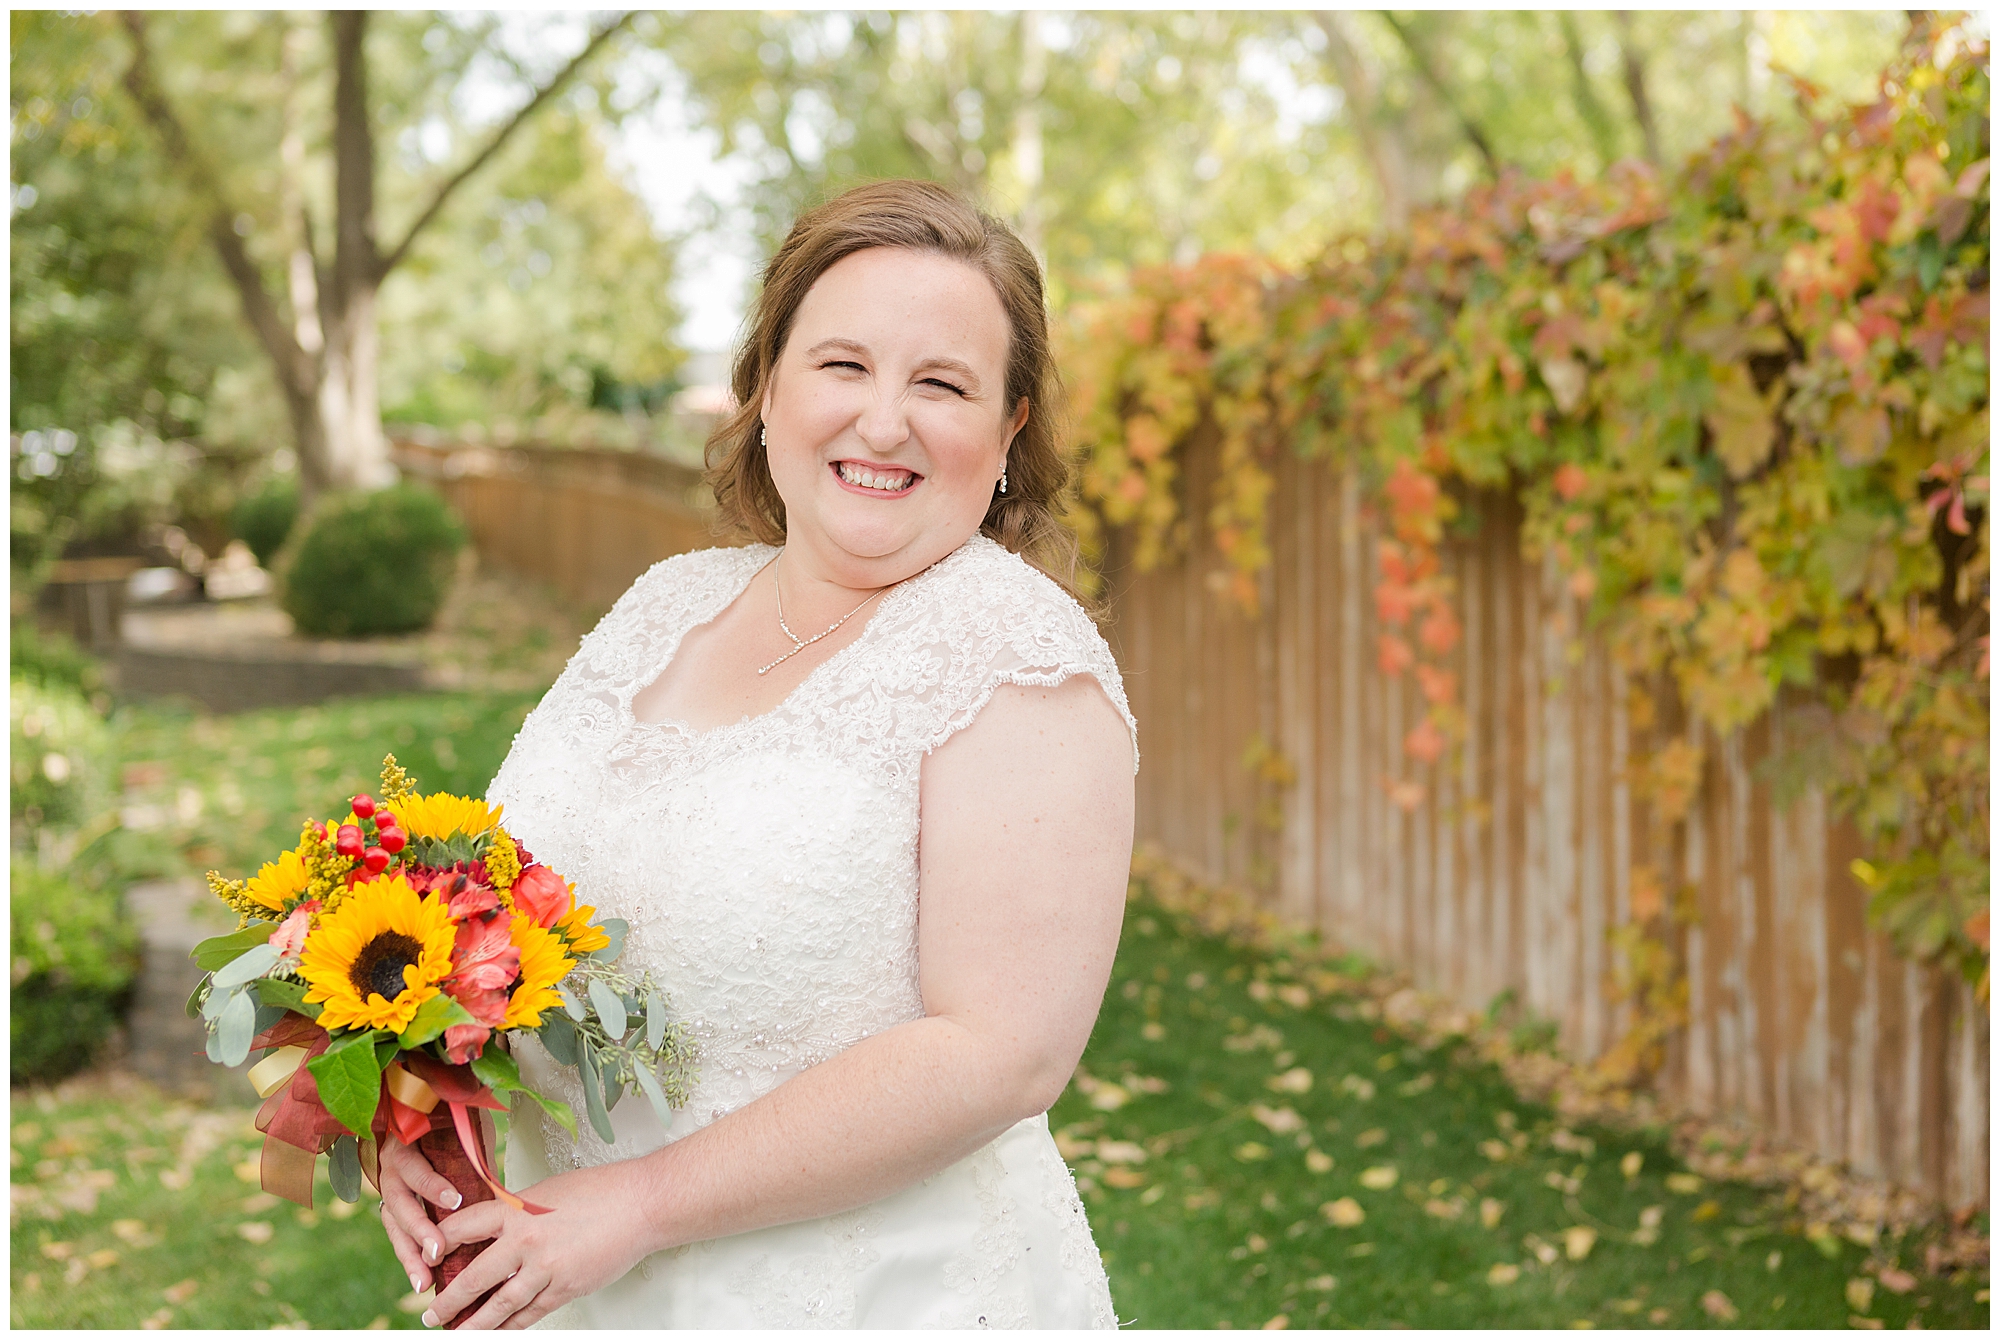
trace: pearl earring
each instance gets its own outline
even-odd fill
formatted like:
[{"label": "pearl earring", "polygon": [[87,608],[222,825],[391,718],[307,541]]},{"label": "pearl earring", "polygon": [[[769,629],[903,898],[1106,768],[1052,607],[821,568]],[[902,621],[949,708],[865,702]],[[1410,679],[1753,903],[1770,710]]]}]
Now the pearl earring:
[{"label": "pearl earring", "polygon": [[760,447],[768,451],[768,429],[760,424]]},{"label": "pearl earring", "polygon": [[1003,495],[1008,492],[1008,474],[1006,465],[1003,461],[1003,467],[998,486],[998,492]]}]

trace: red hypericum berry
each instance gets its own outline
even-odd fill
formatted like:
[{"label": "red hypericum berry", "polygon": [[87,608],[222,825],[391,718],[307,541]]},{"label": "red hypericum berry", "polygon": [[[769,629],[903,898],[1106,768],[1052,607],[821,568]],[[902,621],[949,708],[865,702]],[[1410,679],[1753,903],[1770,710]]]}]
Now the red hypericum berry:
[{"label": "red hypericum berry", "polygon": [[387,867],[391,860],[391,854],[380,846],[367,848],[363,858],[366,868],[372,873],[379,873]]},{"label": "red hypericum berry", "polygon": [[378,828],[377,840],[381,848],[392,854],[398,853],[405,847],[407,840],[405,833],[399,828],[393,827]]},{"label": "red hypericum berry", "polygon": [[352,798],[351,807],[354,814],[359,818],[366,819],[374,815],[377,807],[376,801],[368,794],[363,793]]},{"label": "red hypericum berry", "polygon": [[339,855],[350,857],[358,857],[363,854],[364,846],[361,832],[358,826],[350,824],[344,824],[339,827],[334,849]]}]

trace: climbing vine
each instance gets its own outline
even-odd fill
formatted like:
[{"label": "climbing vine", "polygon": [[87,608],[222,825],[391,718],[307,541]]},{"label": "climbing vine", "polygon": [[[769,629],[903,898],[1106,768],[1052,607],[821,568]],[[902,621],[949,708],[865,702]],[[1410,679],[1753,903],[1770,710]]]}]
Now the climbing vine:
[{"label": "climbing vine", "polygon": [[[1181,458],[1201,428],[1220,445],[1214,491],[1188,500],[1223,562],[1227,595],[1254,613],[1269,554],[1265,522],[1277,451],[1350,462],[1367,484],[1383,536],[1376,558],[1379,667],[1415,678],[1429,709],[1402,744],[1408,756],[1433,763],[1462,741],[1467,726],[1448,658],[1462,632],[1439,552],[1454,519],[1453,488],[1506,489],[1522,501],[1527,556],[1551,559],[1635,684],[1666,686],[1691,718],[1723,734],[1759,718],[1787,684],[1823,697],[1836,724],[1812,770],[1869,846],[1853,873],[1871,892],[1871,914],[1912,957],[1950,963],[1985,990],[1987,963],[1989,73],[1987,43],[1941,20],[1918,28],[1868,105],[1837,108],[1805,81],[1793,81],[1799,117],[1779,123],[1743,118],[1669,179],[1629,163],[1597,182],[1510,176],[1390,238],[1346,238],[1298,274],[1240,255],[1145,271],[1078,314],[1069,335],[1082,463],[1075,524],[1091,550],[1118,527],[1143,570],[1188,548]],[[1634,779],[1665,822],[1681,820],[1699,790],[1702,734],[1682,730],[1643,759]],[[1635,940],[1625,952],[1629,993],[1668,1018],[1681,999],[1658,953]],[[1635,879],[1634,935],[1662,944],[1673,899]],[[1632,704],[1642,726],[1666,704],[1643,691]],[[1409,781],[1393,797],[1408,809],[1427,800]]]}]

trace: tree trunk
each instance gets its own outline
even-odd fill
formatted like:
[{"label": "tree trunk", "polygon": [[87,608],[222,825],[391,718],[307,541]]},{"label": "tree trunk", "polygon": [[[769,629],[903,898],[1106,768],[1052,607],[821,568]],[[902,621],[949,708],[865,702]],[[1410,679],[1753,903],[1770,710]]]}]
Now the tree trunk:
[{"label": "tree trunk", "polygon": [[1327,56],[1345,99],[1382,197],[1382,220],[1385,230],[1396,234],[1406,230],[1414,200],[1411,155],[1397,118],[1384,114],[1379,85],[1346,34],[1344,16],[1338,11],[1316,11],[1313,17],[1325,36]]},{"label": "tree trunk", "polygon": [[1558,21],[1571,69],[1573,97],[1578,113],[1589,131],[1598,154],[1600,172],[1618,159],[1618,138],[1614,123],[1592,85],[1586,65],[1584,42],[1573,13],[1565,10],[1558,13]]},{"label": "tree trunk", "polygon": [[1635,40],[1631,12],[1618,10],[1615,14],[1618,25],[1625,85],[1632,105],[1634,117],[1641,129],[1646,160],[1657,167],[1662,161],[1657,129],[1648,94],[1644,64],[1644,54]]},{"label": "tree trunk", "polygon": [[1039,12],[1025,9],[1020,15],[1021,55],[1018,104],[1013,125],[1013,167],[1022,194],[1017,211],[1022,239],[1040,257],[1044,250],[1042,200],[1044,142],[1040,106],[1046,75],[1046,52],[1041,37]]},{"label": "tree trunk", "polygon": [[329,16],[336,68],[334,141],[336,219],[332,284],[321,292],[321,325],[327,336],[326,371],[320,397],[329,460],[327,473],[335,488],[377,488],[395,481],[379,419],[376,296],[384,268],[376,245],[374,209],[374,145],[367,98],[365,41],[368,19],[366,11],[336,11]]}]

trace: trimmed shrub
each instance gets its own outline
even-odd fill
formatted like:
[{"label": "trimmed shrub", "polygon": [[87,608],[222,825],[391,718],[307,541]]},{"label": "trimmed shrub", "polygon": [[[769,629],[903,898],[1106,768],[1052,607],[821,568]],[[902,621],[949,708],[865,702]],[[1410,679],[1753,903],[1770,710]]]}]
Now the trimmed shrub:
[{"label": "trimmed shrub", "polygon": [[300,509],[300,494],[296,478],[272,478],[258,492],[246,496],[237,503],[231,514],[231,531],[252,550],[260,566],[271,568],[281,547],[294,528]]},{"label": "trimmed shrub", "polygon": [[384,490],[336,495],[315,507],[281,560],[282,604],[300,632],[312,636],[355,637],[420,630],[432,623],[449,589],[456,554],[466,541],[464,526],[439,496],[419,487],[400,484]]},{"label": "trimmed shrub", "polygon": [[125,913],[122,894],[114,887],[90,887],[38,869],[33,862],[15,856],[11,862],[11,957],[10,1082],[53,1081],[87,1067],[120,1023],[135,988],[140,962],[138,930]]}]

